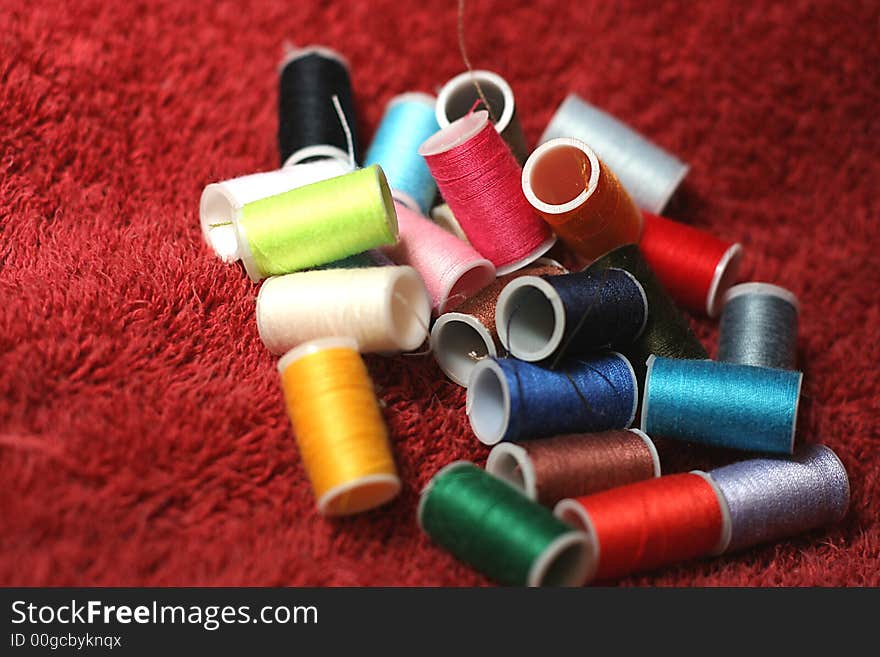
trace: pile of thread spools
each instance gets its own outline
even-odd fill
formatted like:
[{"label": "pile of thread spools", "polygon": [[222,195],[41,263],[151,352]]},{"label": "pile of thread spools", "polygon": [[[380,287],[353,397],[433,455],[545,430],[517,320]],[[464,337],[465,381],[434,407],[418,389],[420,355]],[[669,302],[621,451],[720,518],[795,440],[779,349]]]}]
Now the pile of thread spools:
[{"label": "pile of thread spools", "polygon": [[[530,156],[510,85],[495,73],[468,70],[445,84],[437,97],[407,92],[389,102],[372,144],[361,161],[348,63],[327,48],[291,51],[280,66],[280,168],[206,186],[199,208],[204,238],[225,262],[241,261],[253,281],[264,280],[255,305],[259,335],[278,360],[289,417],[322,515],[350,515],[388,503],[402,488],[379,403],[361,354],[413,352],[429,340],[431,351],[450,380],[467,388],[466,411],[476,439],[493,447],[484,470],[469,462],[453,462],[437,472],[421,494],[417,522],[438,544],[500,583],[573,585],[606,580],[695,557],[725,553],[836,522],[845,515],[849,499],[848,477],[839,459],[825,446],[794,443],[802,375],[795,368],[798,303],[792,292],[764,282],[736,283],[741,247],[658,215],[686,174],[687,166],[625,125],[573,95],[565,99]],[[652,436],[740,451],[741,461],[712,470],[664,474]],[[711,360],[677,305],[720,321],[718,358]]]}]

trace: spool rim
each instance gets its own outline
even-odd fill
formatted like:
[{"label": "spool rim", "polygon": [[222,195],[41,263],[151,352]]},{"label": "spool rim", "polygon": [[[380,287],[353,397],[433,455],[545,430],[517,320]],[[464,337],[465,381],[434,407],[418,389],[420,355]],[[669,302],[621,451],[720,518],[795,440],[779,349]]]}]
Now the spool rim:
[{"label": "spool rim", "polygon": [[619,352],[611,351],[610,353],[622,359],[626,364],[630,374],[634,392],[632,409],[627,423],[625,428],[630,428],[635,418],[639,402],[638,385],[638,381],[632,364],[628,358]]},{"label": "spool rim", "polygon": [[303,343],[289,350],[282,356],[278,359],[277,368],[282,375],[290,365],[299,360],[305,357],[321,351],[337,348],[346,348],[358,352],[359,350],[357,341],[353,337],[345,336],[334,336],[314,339]]},{"label": "spool rim", "polygon": [[[317,501],[318,512],[327,517],[338,517],[355,514],[382,506],[398,495],[402,487],[402,483],[397,475],[389,474],[370,474],[338,485],[325,492]],[[389,488],[374,503],[362,506],[356,506],[341,512],[333,511],[332,506],[337,499],[365,486],[373,486],[377,484],[385,484]]]},{"label": "spool rim", "polygon": [[750,294],[754,294],[774,296],[787,302],[794,307],[795,311],[799,314],[800,310],[799,300],[795,294],[786,288],[771,283],[752,281],[731,286],[726,292],[724,296],[724,304],[739,296]]},{"label": "spool rim", "polygon": [[445,83],[437,97],[435,108],[435,114],[438,124],[442,129],[454,122],[449,119],[446,110],[452,95],[464,87],[472,87],[474,78],[482,84],[487,83],[500,91],[504,102],[504,107],[498,121],[493,125],[500,135],[511,123],[515,109],[515,99],[512,89],[507,81],[496,73],[487,70],[463,71]]},{"label": "spool rim", "polygon": [[559,536],[550,543],[532,564],[527,577],[527,585],[531,587],[543,586],[546,578],[553,565],[575,547],[579,547],[574,564],[569,567],[558,583],[550,583],[555,586],[581,586],[586,581],[590,571],[590,544],[586,533],[575,531],[569,531]]},{"label": "spool rim", "polygon": [[798,371],[798,377],[795,406],[794,409],[791,433],[788,452],[789,455],[793,454],[796,435],[796,431],[798,420],[799,407],[801,396],[801,392],[803,380],[803,373]]},{"label": "spool rim", "polygon": [[720,312],[723,305],[722,301],[726,298],[726,293],[733,287],[730,285],[722,286],[728,278],[734,278],[738,271],[742,255],[742,247],[738,242],[730,246],[716,265],[709,291],[706,300],[706,313],[711,318],[716,317]]},{"label": "spool rim", "polygon": [[465,143],[476,136],[489,122],[489,115],[484,109],[462,117],[442,128],[422,143],[418,150],[420,156],[429,157],[445,153]]},{"label": "spool rim", "polygon": [[472,315],[464,313],[450,312],[439,316],[432,327],[430,335],[430,343],[431,349],[440,368],[452,381],[463,387],[467,387],[469,378],[474,366],[480,361],[474,362],[466,372],[461,372],[460,368],[453,367],[442,342],[442,333],[448,330],[447,326],[453,322],[459,322],[472,329],[483,342],[486,347],[487,357],[494,358],[498,355],[496,346],[488,329]]},{"label": "spool rim", "polygon": [[[594,151],[585,143],[577,139],[566,137],[560,137],[549,140],[538,147],[528,158],[523,168],[521,183],[524,194],[531,205],[540,212],[550,215],[562,215],[581,207],[595,191],[599,183],[600,165],[599,160]],[[571,147],[580,151],[587,157],[591,167],[590,176],[586,188],[573,199],[561,204],[553,204],[547,203],[538,198],[533,189],[531,179],[533,171],[541,159],[547,152],[560,147]]]},{"label": "spool rim", "polygon": [[641,437],[650,452],[652,457],[654,476],[655,478],[661,476],[661,465],[658,451],[654,442],[646,433],[639,429],[635,428],[631,428],[627,430]]},{"label": "spool rim", "polygon": [[549,249],[553,247],[557,240],[557,236],[551,231],[549,237],[533,251],[524,257],[516,261],[495,267],[497,276],[505,275],[516,271],[524,267],[541,258]]},{"label": "spool rim", "polygon": [[265,276],[258,266],[255,260],[250,246],[248,240],[246,230],[241,221],[241,211],[239,208],[232,220],[236,235],[239,258],[243,264],[247,274],[254,283],[261,281]]},{"label": "spool rim", "polygon": [[702,477],[710,486],[713,490],[717,498],[722,519],[722,523],[718,543],[712,550],[711,554],[715,556],[723,554],[727,550],[730,545],[732,537],[732,519],[728,502],[722,490],[714,480],[709,473],[699,470],[693,470],[689,472]]},{"label": "spool rim", "polygon": [[416,520],[419,527],[422,531],[426,531],[422,521],[424,506],[436,480],[446,472],[464,466],[469,466],[476,467],[472,462],[461,459],[449,463],[436,471],[420,492],[419,502],[417,506]]},{"label": "spool rim", "polygon": [[[402,352],[415,349],[421,345],[427,337],[431,311],[431,301],[422,279],[412,267],[405,266],[390,268],[393,277],[386,290],[385,299],[385,318],[388,326],[392,328],[393,341]],[[397,294],[405,299],[407,321],[403,325],[395,310],[398,301]],[[405,294],[401,287],[412,294]]]},{"label": "spool rim", "polygon": [[269,287],[274,286],[274,280],[280,277],[270,277],[261,284],[257,296],[255,306],[255,312],[258,334],[264,345],[271,353],[275,354],[279,353],[277,345],[274,341],[269,340],[267,328],[265,324],[266,319],[262,310],[262,305],[264,302],[264,291]]},{"label": "spool rim", "polygon": [[[485,469],[490,474],[516,488],[530,499],[538,501],[536,475],[533,464],[526,449],[519,445],[509,442],[500,442],[493,447],[488,456]],[[519,467],[521,475],[518,482],[515,482],[513,476],[509,474],[511,462]]]},{"label": "spool rim", "polygon": [[553,514],[562,521],[583,533],[587,538],[587,555],[588,559],[586,573],[583,584],[588,584],[595,576],[599,563],[601,551],[601,547],[595,527],[589,514],[575,499],[565,498],[557,503],[553,510]]},{"label": "spool rim", "polygon": [[[472,370],[467,384],[466,411],[471,427],[478,440],[488,446],[493,446],[503,441],[509,428],[511,403],[508,384],[502,368],[494,360],[486,359],[477,363]],[[500,400],[487,397],[483,393],[480,400],[476,396],[482,384],[481,377],[487,380],[492,376],[500,391]],[[482,413],[487,412],[492,413],[493,409],[490,404],[500,405],[500,409],[496,407],[494,411],[500,413],[500,425],[499,430],[489,432],[483,424]],[[479,414],[482,419],[474,420],[474,408],[477,403],[484,409]]]},{"label": "spool rim", "polygon": [[646,433],[650,433],[650,429],[647,425],[649,402],[649,394],[652,371],[656,355],[651,353],[646,360],[646,370],[642,395],[642,405],[640,421],[640,429]]},{"label": "spool rim", "polygon": [[321,45],[311,45],[300,47],[288,47],[287,51],[279,64],[279,72],[292,62],[311,54],[317,54],[325,58],[334,60],[338,62],[348,71],[350,71],[350,65],[347,59],[343,55],[329,47]]},{"label": "spool rim", "polygon": [[[552,286],[543,279],[537,276],[523,276],[510,281],[503,289],[496,302],[496,332],[501,343],[512,355],[521,360],[528,362],[536,362],[547,358],[553,355],[561,344],[566,324],[565,309],[560,296]],[[554,323],[550,336],[539,349],[527,350],[512,346],[509,333],[514,323],[509,311],[517,292],[524,288],[530,288],[542,293],[551,306]],[[521,313],[522,321],[527,321],[534,313]]]},{"label": "spool rim", "polygon": [[449,306],[450,300],[453,296],[453,292],[462,279],[469,274],[483,273],[479,279],[483,283],[477,288],[470,293],[472,294],[482,289],[496,279],[496,271],[492,262],[484,258],[480,258],[459,264],[454,270],[451,279],[444,287],[437,310],[438,314],[443,314]]},{"label": "spool rim", "polygon": [[[225,263],[231,263],[240,259],[238,243],[233,218],[240,209],[234,198],[228,191],[223,183],[211,183],[204,188],[200,199],[200,223],[204,240],[217,256]],[[229,233],[235,248],[223,248],[223,243],[219,241],[217,229],[226,227],[216,227],[212,229],[211,225],[220,219],[227,220],[232,224],[223,233]],[[223,211],[219,211],[215,214],[213,209],[218,201],[225,204]]]},{"label": "spool rim", "polygon": [[306,160],[312,158],[319,158],[336,160],[343,164],[349,172],[355,170],[352,166],[352,159],[348,152],[336,146],[328,144],[320,144],[303,147],[297,150],[289,156],[282,166],[284,168],[302,163]]}]

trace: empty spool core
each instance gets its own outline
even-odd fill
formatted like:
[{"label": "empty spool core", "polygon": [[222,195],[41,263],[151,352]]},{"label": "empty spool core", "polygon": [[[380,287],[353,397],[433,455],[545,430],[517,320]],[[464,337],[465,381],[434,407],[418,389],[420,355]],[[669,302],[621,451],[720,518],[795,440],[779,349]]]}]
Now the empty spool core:
[{"label": "empty spool core", "polygon": [[431,303],[421,278],[411,267],[399,267],[399,272],[389,287],[386,299],[388,318],[395,341],[401,350],[406,351],[415,349],[423,343],[427,335],[431,309]]},{"label": "empty spool core", "polygon": [[492,116],[497,118],[495,128],[500,133],[506,129],[512,120],[514,112],[514,97],[510,85],[500,76],[489,71],[478,70],[459,74],[447,82],[438,95],[436,107],[436,118],[441,128],[468,114],[480,98],[474,80],[478,82],[485,97],[490,106]]},{"label": "empty spool core", "polygon": [[594,152],[584,143],[572,138],[558,138],[545,143],[533,152],[526,163],[523,172],[523,190],[530,204],[543,213],[554,215],[567,213],[581,206],[597,188],[599,174],[599,162]]},{"label": "empty spool core", "polygon": [[460,269],[449,288],[444,291],[438,307],[438,313],[444,313],[449,308],[453,308],[461,304],[480,290],[495,280],[496,276],[494,265],[488,259],[482,259],[471,262],[465,263]]},{"label": "empty spool core", "polygon": [[234,200],[224,188],[222,184],[213,183],[205,187],[202,194],[200,204],[200,219],[203,235],[206,242],[224,262],[233,262],[239,259],[238,244],[233,219],[237,211]]},{"label": "empty spool core", "polygon": [[532,462],[526,450],[517,444],[506,442],[501,442],[492,448],[486,463],[486,471],[496,477],[505,481],[524,493],[528,497],[533,500],[537,500],[536,476]]},{"label": "empty spool core", "polygon": [[495,357],[497,353],[492,337],[487,328],[471,315],[453,312],[441,315],[436,321],[431,331],[431,348],[439,365],[449,378],[459,385],[467,386],[470,375],[478,361],[487,357]]},{"label": "empty spool core", "polygon": [[490,446],[501,442],[509,426],[510,412],[510,398],[508,386],[503,370],[494,360],[483,360],[473,368],[468,385],[466,407],[472,429],[479,440],[483,443]]},{"label": "empty spool core", "polygon": [[512,355],[522,360],[533,362],[545,359],[552,355],[561,344],[565,326],[565,310],[561,299],[558,294],[548,282],[538,276],[524,276],[513,280],[503,289],[496,306],[496,329],[500,340]]}]

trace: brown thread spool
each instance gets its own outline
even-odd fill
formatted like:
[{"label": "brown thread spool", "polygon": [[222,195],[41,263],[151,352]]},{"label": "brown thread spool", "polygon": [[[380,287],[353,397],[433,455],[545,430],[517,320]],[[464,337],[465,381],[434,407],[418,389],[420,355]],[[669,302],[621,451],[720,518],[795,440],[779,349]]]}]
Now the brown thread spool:
[{"label": "brown thread spool", "polygon": [[530,498],[546,506],[552,506],[564,498],[577,497],[660,476],[660,463],[657,451],[651,439],[638,429],[608,431],[590,434],[575,434],[519,443],[501,442],[490,451],[486,466],[487,472],[513,485]]},{"label": "brown thread spool", "polygon": [[534,151],[525,164],[522,176],[523,192],[530,203],[566,244],[587,260],[592,260],[623,244],[638,242],[642,233],[643,215],[613,172],[600,160],[587,144],[575,139],[557,138],[544,144]]},{"label": "brown thread spool", "polygon": [[430,346],[440,367],[453,382],[466,387],[471,368],[482,358],[498,356],[504,350],[496,332],[495,313],[496,301],[502,290],[512,279],[527,275],[537,276],[567,273],[561,264],[548,259],[538,259],[535,265],[501,277],[456,308],[456,312],[446,313],[437,318],[431,331]]}]

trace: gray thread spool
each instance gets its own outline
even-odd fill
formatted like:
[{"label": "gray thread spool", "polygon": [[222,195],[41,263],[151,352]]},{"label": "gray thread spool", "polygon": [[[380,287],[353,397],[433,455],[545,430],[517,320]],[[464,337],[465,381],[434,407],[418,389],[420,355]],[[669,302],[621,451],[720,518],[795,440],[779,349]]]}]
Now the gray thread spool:
[{"label": "gray thread spool", "polygon": [[607,113],[588,103],[575,94],[570,94],[559,107],[539,140],[539,145],[558,137],[574,137],[588,144],[605,164],[613,171],[639,207],[655,214],[660,214],[665,206],[689,171],[689,166],[670,153],[653,143],[629,126]]},{"label": "gray thread spool", "polygon": [[734,286],[727,292],[720,322],[719,345],[717,360],[741,364],[784,369],[795,369],[799,304],[794,294],[783,288],[771,284],[753,282]]},{"label": "gray thread spool", "polygon": [[731,522],[731,539],[725,553],[801,533],[838,522],[846,515],[850,493],[848,476],[840,460],[832,450],[822,445],[801,445],[790,459],[761,458],[736,463],[712,470],[709,474],[720,490],[730,512]]}]

